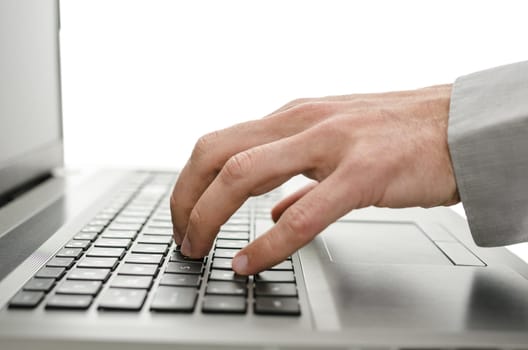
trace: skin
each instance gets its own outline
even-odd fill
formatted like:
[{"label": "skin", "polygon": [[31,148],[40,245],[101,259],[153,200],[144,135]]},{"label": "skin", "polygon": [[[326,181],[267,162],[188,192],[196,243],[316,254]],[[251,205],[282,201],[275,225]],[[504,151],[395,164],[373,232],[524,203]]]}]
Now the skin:
[{"label": "skin", "polygon": [[180,174],[171,197],[171,208],[175,242],[181,246],[183,254],[195,258],[207,255],[222,224],[250,197],[265,193],[279,186],[295,175],[302,174],[314,180],[311,184],[284,199],[273,208],[271,215],[276,224],[267,232],[241,250],[233,260],[233,271],[244,275],[257,273],[278,263],[309,242],[329,225],[352,210],[372,206],[397,208],[417,206],[426,207],[456,204],[459,199],[447,142],[447,130],[451,85],[441,85],[416,90],[374,94],[361,94],[294,100],[264,118],[243,123],[205,135],[198,140],[190,158]]}]

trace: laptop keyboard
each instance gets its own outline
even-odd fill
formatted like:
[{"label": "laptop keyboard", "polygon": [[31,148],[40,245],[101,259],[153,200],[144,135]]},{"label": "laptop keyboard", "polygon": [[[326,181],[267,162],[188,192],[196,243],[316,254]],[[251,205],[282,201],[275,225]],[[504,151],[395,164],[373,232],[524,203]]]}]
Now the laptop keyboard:
[{"label": "laptop keyboard", "polygon": [[172,240],[172,225],[169,204],[170,191],[175,180],[175,174],[163,173],[138,173],[138,177],[118,193],[109,205],[92,218],[81,231],[76,233],[23,287],[10,301],[9,308],[35,309],[43,305],[44,310],[87,310],[91,308],[102,311],[119,311],[182,312],[187,313],[246,314],[251,306],[255,314],[270,315],[301,315],[294,268],[291,257],[275,266],[254,276],[243,276],[235,274],[230,267],[232,259],[240,249],[247,245],[254,235],[255,220],[259,218],[269,218],[271,206],[279,199],[280,193],[276,191],[249,200],[222,226],[210,254],[202,259],[191,259],[183,255]]}]

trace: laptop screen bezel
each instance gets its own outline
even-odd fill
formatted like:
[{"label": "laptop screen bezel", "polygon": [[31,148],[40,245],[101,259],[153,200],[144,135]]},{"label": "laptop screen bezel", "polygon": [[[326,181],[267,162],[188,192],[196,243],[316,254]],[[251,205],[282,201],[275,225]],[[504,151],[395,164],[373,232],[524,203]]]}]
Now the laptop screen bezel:
[{"label": "laptop screen bezel", "polygon": [[[50,38],[56,51],[58,74],[58,89],[57,93],[58,101],[58,117],[59,123],[58,138],[51,141],[43,145],[39,145],[27,152],[21,155],[0,164],[0,206],[8,200],[22,188],[29,183],[33,182],[37,179],[49,176],[54,168],[63,166],[64,159],[63,152],[63,136],[62,123],[60,61],[60,46],[59,42],[60,20],[59,0],[48,0],[38,6],[51,6],[50,11],[45,13],[51,13],[54,17],[52,22],[57,24],[54,38]],[[31,1],[25,1],[26,6],[31,6]]]}]

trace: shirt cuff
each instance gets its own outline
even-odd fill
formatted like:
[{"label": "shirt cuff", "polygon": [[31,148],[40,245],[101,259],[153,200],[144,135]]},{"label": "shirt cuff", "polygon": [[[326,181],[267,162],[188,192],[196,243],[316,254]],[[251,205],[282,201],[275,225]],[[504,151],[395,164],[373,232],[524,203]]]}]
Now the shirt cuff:
[{"label": "shirt cuff", "polygon": [[496,246],[528,241],[528,61],[475,73],[458,78],[454,84],[451,98],[448,131],[448,143],[459,193],[465,209],[471,231],[476,244],[480,246]]}]

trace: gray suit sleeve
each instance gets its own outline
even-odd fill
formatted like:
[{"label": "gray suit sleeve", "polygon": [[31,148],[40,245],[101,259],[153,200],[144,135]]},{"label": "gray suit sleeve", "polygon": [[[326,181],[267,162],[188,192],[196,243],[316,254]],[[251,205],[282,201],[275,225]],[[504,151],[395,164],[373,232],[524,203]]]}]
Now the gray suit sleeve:
[{"label": "gray suit sleeve", "polygon": [[528,241],[528,61],[479,72],[458,78],[453,87],[449,116],[448,143],[459,193],[464,206],[474,240],[479,246],[496,246]]}]

